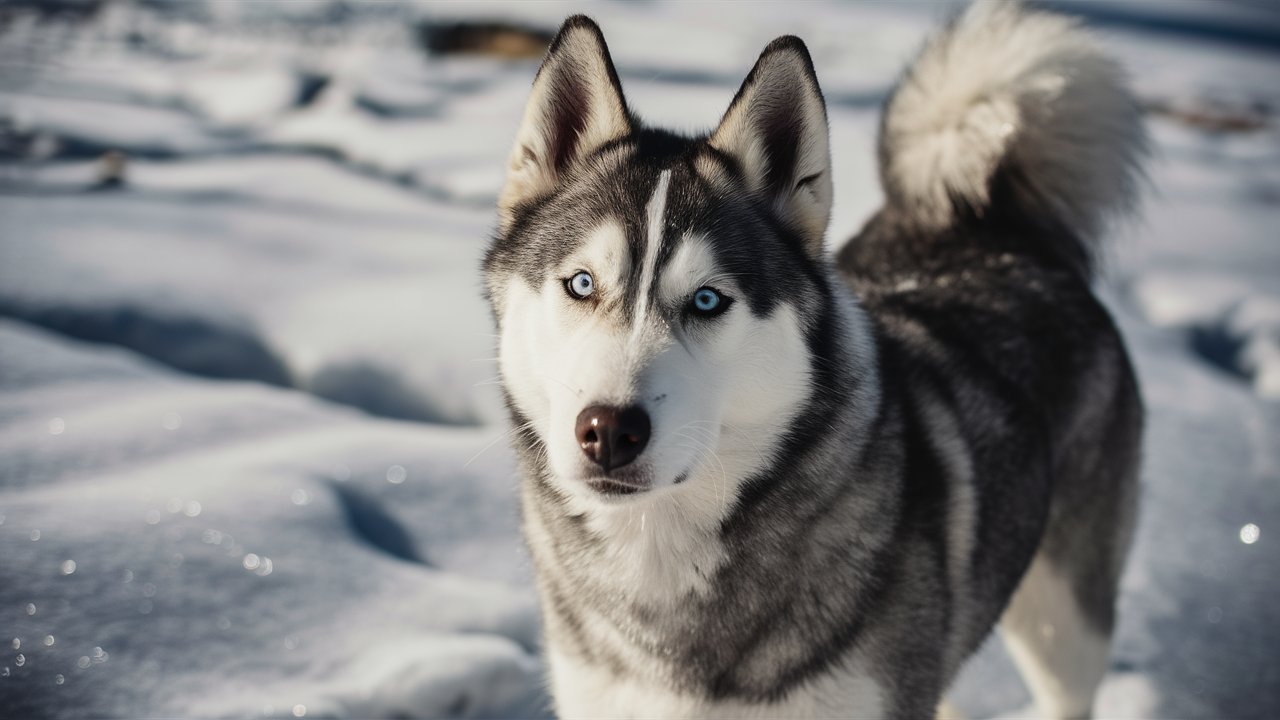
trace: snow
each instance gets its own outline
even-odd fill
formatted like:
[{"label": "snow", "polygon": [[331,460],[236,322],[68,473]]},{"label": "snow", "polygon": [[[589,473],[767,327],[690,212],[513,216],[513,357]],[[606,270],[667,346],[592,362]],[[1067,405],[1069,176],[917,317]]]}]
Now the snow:
[{"label": "snow", "polygon": [[[493,223],[492,206],[536,62],[424,55],[415,34],[418,22],[505,17],[548,29],[579,7],[562,3],[184,3],[112,4],[82,20],[13,8],[0,28],[0,548],[0,716],[528,717],[546,715],[534,587],[519,537],[515,477],[495,381],[492,327],[476,271]],[[1280,143],[1277,76],[1276,13],[1251,4],[1056,3],[1096,20],[1147,104],[1157,150],[1141,220],[1117,227],[1100,288],[1134,354],[1150,413],[1142,517],[1124,584],[1116,646],[1098,706],[1101,717],[1263,717],[1280,713],[1280,614],[1273,549],[1280,515],[1280,262]],[[719,4],[662,3],[595,5],[632,105],[648,120],[692,131],[713,125],[766,41],[788,31],[808,40],[828,99],[838,198],[829,241],[839,245],[879,204],[874,142],[880,101],[925,34],[956,4],[757,4],[730,14]],[[952,693],[968,717],[1014,716],[1029,700],[995,640],[970,663]],[[124,185],[98,189],[106,150],[125,152]]]},{"label": "snow", "polygon": [[0,246],[0,305],[6,312],[88,340],[118,342],[186,370],[222,377],[245,377],[332,395],[385,415],[463,423],[498,417],[496,396],[473,387],[494,377],[488,313],[480,302],[475,276],[488,227],[488,216],[427,199],[310,157],[261,157],[250,155],[178,163],[130,162],[128,193],[78,192],[93,176],[84,164],[18,175],[23,191],[0,196],[0,229],[14,241]]},{"label": "snow", "polygon": [[[386,716],[407,712],[480,716],[529,711],[541,702],[535,607],[515,529],[514,481],[503,447],[484,454],[490,433],[374,419],[295,393],[248,383],[209,381],[178,374],[126,352],[70,342],[17,322],[0,322],[0,393],[4,410],[0,469],[6,479],[0,535],[6,548],[0,626],[17,642],[3,690],[6,717],[32,716],[54,708],[67,715],[256,715],[268,705],[285,712],[298,703],[327,714]],[[92,663],[96,647],[110,660]]]}]

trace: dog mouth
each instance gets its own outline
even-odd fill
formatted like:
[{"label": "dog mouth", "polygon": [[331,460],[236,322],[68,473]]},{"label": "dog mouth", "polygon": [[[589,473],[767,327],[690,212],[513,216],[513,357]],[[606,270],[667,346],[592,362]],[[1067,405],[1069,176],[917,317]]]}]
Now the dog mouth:
[{"label": "dog mouth", "polygon": [[[586,478],[585,483],[594,491],[605,496],[619,497],[640,494],[653,489],[652,483],[645,480],[637,480],[632,478],[600,476]],[[684,471],[671,484],[678,485],[688,479],[689,473]]]},{"label": "dog mouth", "polygon": [[601,477],[587,478],[587,485],[596,492],[608,496],[621,496],[632,495],[644,492],[650,489],[648,484],[640,484],[615,478]]}]

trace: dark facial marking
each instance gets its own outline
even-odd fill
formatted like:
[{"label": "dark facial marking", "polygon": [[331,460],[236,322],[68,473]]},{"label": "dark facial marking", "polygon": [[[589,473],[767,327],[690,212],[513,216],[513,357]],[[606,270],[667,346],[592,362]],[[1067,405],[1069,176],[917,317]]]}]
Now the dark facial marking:
[{"label": "dark facial marking", "polygon": [[[493,280],[510,273],[521,275],[530,286],[540,288],[601,222],[612,217],[621,223],[632,260],[622,287],[609,294],[620,298],[626,321],[633,320],[649,231],[647,210],[662,170],[671,170],[654,279],[658,281],[675,252],[679,239],[688,233],[705,237],[719,269],[739,288],[733,299],[741,301],[757,316],[768,315],[780,301],[794,302],[807,296],[821,303],[822,270],[805,252],[802,240],[747,190],[734,163],[706,143],[705,138],[689,138],[661,130],[641,129],[595,153],[577,168],[550,194],[517,209],[509,229],[495,240],[484,263]],[[720,164],[728,181],[710,182],[694,167],[699,158]],[[680,307],[666,309],[674,326]],[[650,288],[649,298],[657,300],[656,286]]]}]

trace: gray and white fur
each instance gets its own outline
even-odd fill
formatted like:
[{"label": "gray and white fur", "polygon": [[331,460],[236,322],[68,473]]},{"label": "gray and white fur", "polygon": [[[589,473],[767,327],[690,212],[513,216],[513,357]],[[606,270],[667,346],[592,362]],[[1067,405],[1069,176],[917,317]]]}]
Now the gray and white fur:
[{"label": "gray and white fur", "polygon": [[554,708],[564,717],[930,717],[964,661],[998,624],[1044,717],[1087,717],[1106,665],[1117,586],[1135,514],[1142,417],[1138,387],[1119,334],[1090,289],[1094,252],[1108,218],[1128,208],[1146,145],[1138,111],[1120,70],[1073,21],[1006,3],[974,5],[926,45],[886,103],[879,149],[886,205],[833,257],[823,245],[833,195],[825,107],[808,51],[797,37],[779,37],[765,49],[715,131],[693,138],[645,126],[628,107],[599,27],[581,15],[565,22],[536,77],[499,202],[500,224],[483,269],[499,333],[500,365],[521,470],[524,523],[541,593]]}]

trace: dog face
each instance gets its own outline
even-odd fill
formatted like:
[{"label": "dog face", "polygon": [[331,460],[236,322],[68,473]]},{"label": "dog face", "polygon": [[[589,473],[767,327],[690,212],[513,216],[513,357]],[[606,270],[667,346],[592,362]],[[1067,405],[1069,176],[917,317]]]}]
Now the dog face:
[{"label": "dog face", "polygon": [[500,372],[514,420],[542,455],[546,475],[566,497],[613,504],[666,488],[687,487],[731,501],[731,485],[768,460],[788,423],[809,397],[813,370],[813,319],[829,301],[822,245],[831,199],[825,111],[807,52],[795,38],[781,38],[767,47],[715,131],[706,137],[687,138],[641,126],[628,110],[601,34],[592,21],[579,17],[567,21],[543,62],[516,142],[499,206],[501,227],[484,263],[488,293],[499,328]]}]

